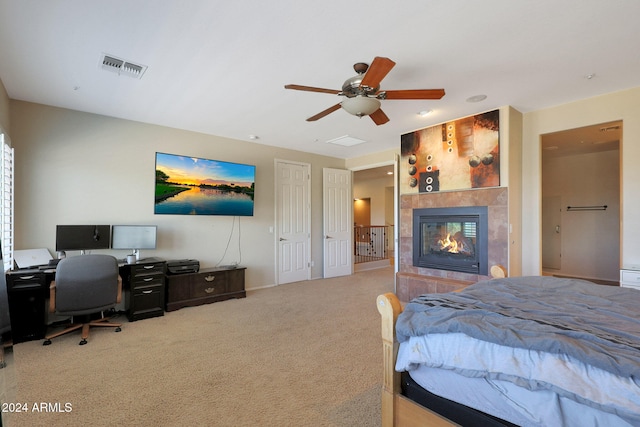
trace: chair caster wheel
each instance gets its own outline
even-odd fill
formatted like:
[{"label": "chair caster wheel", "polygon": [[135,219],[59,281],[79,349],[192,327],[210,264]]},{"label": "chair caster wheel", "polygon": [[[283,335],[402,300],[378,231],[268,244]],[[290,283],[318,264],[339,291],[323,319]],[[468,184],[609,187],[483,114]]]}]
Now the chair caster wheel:
[{"label": "chair caster wheel", "polygon": [[45,346],[50,345],[52,343],[50,339],[48,339],[44,341],[43,344]]},{"label": "chair caster wheel", "polygon": [[82,339],[79,344],[79,345],[83,345],[87,344],[87,340],[86,339]]},{"label": "chair caster wheel", "polygon": [[119,327],[115,329],[115,332],[121,332],[121,328]]}]

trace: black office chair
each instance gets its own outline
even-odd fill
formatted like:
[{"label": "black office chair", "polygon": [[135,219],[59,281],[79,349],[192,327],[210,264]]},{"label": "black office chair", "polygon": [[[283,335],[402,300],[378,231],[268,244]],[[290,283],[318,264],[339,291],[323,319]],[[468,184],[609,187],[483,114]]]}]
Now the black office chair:
[{"label": "black office chair", "polygon": [[[108,318],[104,318],[104,311],[112,308],[122,300],[122,283],[116,258],[109,255],[83,255],[62,259],[56,267],[55,281],[50,284],[50,312],[63,316],[71,316],[72,323],[64,330],[46,336],[43,345],[51,345],[51,339],[78,329],[82,328],[82,339],[79,344],[83,345],[87,343],[90,326],[114,327],[116,332],[121,331],[121,323],[110,323]],[[102,317],[94,321],[90,318],[97,313]]]}]

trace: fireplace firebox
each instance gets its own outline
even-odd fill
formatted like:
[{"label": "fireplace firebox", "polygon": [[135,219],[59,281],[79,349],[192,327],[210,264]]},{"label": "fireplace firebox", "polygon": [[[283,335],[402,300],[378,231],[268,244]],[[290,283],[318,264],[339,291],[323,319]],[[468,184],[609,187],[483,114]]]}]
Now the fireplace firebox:
[{"label": "fireplace firebox", "polygon": [[413,266],[485,275],[488,273],[487,253],[488,249],[488,215],[486,206],[470,206],[470,207],[436,208],[414,209],[413,214]]}]

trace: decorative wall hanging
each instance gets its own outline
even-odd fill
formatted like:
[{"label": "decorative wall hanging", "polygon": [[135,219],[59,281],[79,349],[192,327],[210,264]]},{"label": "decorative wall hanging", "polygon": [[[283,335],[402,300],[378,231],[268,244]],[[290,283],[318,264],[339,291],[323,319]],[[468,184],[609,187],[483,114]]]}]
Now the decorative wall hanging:
[{"label": "decorative wall hanging", "polygon": [[500,186],[499,116],[499,110],[494,110],[401,135],[400,191],[404,194],[421,193],[491,187]]}]

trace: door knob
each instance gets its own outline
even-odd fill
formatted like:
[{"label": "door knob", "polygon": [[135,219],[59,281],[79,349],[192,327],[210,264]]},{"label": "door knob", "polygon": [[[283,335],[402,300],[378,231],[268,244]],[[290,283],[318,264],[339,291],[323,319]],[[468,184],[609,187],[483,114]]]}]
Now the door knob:
[{"label": "door knob", "polygon": [[286,241],[287,239],[281,237],[280,236],[279,241]]}]

